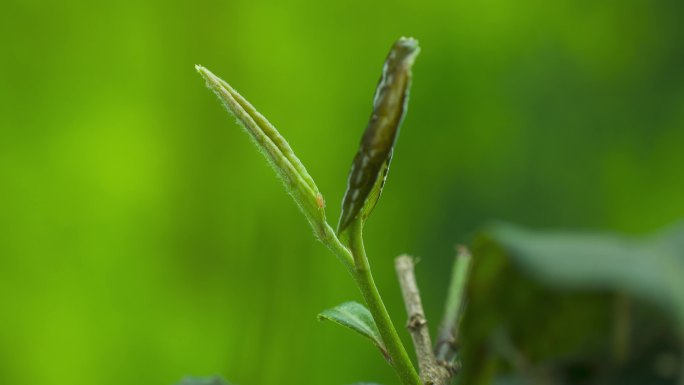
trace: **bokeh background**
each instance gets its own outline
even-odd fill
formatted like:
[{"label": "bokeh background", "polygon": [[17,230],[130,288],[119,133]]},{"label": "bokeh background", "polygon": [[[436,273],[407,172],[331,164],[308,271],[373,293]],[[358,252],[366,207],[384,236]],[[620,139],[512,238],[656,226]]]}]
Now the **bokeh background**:
[{"label": "bokeh background", "polygon": [[423,50],[415,65],[411,101],[384,194],[366,228],[367,247],[380,288],[398,325],[405,317],[392,267],[392,257],[405,252],[421,257],[418,274],[428,315],[436,326],[456,242],[466,242],[491,220],[503,220],[536,228],[590,229],[642,234],[684,218],[684,2],[676,0],[444,1],[332,1],[292,0],[164,1],[2,0],[0,20],[0,384],[172,384],[186,375],[221,374],[236,384],[349,384],[360,380],[395,383],[395,376],[368,342],[315,317],[320,310],[360,296],[340,263],[318,242],[264,160],[192,68],[201,63],[232,84],[280,129],[316,180],[326,199],[331,223],[338,217],[348,169],[370,111],[372,95],[388,48],[401,35],[418,37]]}]

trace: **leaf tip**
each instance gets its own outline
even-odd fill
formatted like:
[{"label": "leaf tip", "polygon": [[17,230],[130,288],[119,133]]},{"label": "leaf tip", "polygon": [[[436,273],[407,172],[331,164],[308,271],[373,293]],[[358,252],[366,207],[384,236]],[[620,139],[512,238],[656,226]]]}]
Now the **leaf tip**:
[{"label": "leaf tip", "polygon": [[209,71],[204,67],[202,65],[196,64],[194,67],[197,72],[203,77],[206,79],[208,77],[209,73]]},{"label": "leaf tip", "polygon": [[204,78],[206,82],[208,87],[216,92],[219,89],[224,87],[220,79],[209,70],[201,65],[195,65],[196,71]]},{"label": "leaf tip", "polygon": [[413,63],[415,59],[420,52],[420,48],[418,40],[412,37],[400,37],[395,43],[395,51],[400,57],[398,58],[401,62],[410,67]]},{"label": "leaf tip", "polygon": [[396,44],[411,50],[419,50],[419,42],[416,38],[412,37],[408,37],[402,36],[397,40]]},{"label": "leaf tip", "polygon": [[472,254],[469,248],[465,245],[460,244],[455,246],[456,252],[458,257],[461,258],[472,258]]}]

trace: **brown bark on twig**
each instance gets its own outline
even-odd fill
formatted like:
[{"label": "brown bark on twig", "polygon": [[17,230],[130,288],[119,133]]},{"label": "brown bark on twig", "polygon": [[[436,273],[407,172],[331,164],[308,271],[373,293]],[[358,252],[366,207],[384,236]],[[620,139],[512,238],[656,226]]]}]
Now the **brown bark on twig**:
[{"label": "brown bark on twig", "polygon": [[399,281],[408,317],[407,328],[413,341],[419,365],[420,377],[425,385],[448,385],[453,374],[443,366],[439,364],[434,354],[426,318],[424,312],[421,299],[414,272],[414,260],[409,256],[403,255],[395,258],[395,266]]}]

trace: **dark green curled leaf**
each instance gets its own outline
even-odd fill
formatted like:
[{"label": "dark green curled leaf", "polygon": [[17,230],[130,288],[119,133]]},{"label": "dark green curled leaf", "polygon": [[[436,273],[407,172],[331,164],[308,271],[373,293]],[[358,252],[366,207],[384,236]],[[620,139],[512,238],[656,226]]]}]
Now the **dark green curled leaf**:
[{"label": "dark green curled leaf", "polygon": [[348,186],[343,199],[343,206],[337,233],[344,231],[360,214],[364,221],[372,210],[380,196],[389,167],[394,147],[402,120],[406,111],[411,80],[411,68],[419,50],[418,42],[412,38],[400,38],[393,46],[385,62],[381,78],[375,92],[372,115],[363,135],[358,152],[355,157],[348,178]]},{"label": "dark green curled leaf", "polygon": [[363,336],[371,340],[380,350],[385,358],[388,359],[389,355],[380,335],[376,324],[369,310],[362,305],[356,302],[350,301],[339,305],[333,308],[326,310],[317,315],[319,320],[328,320],[353,330]]}]

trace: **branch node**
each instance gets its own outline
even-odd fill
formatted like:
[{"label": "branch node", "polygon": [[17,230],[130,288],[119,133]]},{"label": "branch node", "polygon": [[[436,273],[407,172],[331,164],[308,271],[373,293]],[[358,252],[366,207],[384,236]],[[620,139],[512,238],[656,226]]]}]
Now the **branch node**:
[{"label": "branch node", "polygon": [[409,316],[409,318],[406,326],[408,330],[413,332],[426,325],[427,325],[427,321],[423,315],[419,314],[414,314]]}]

